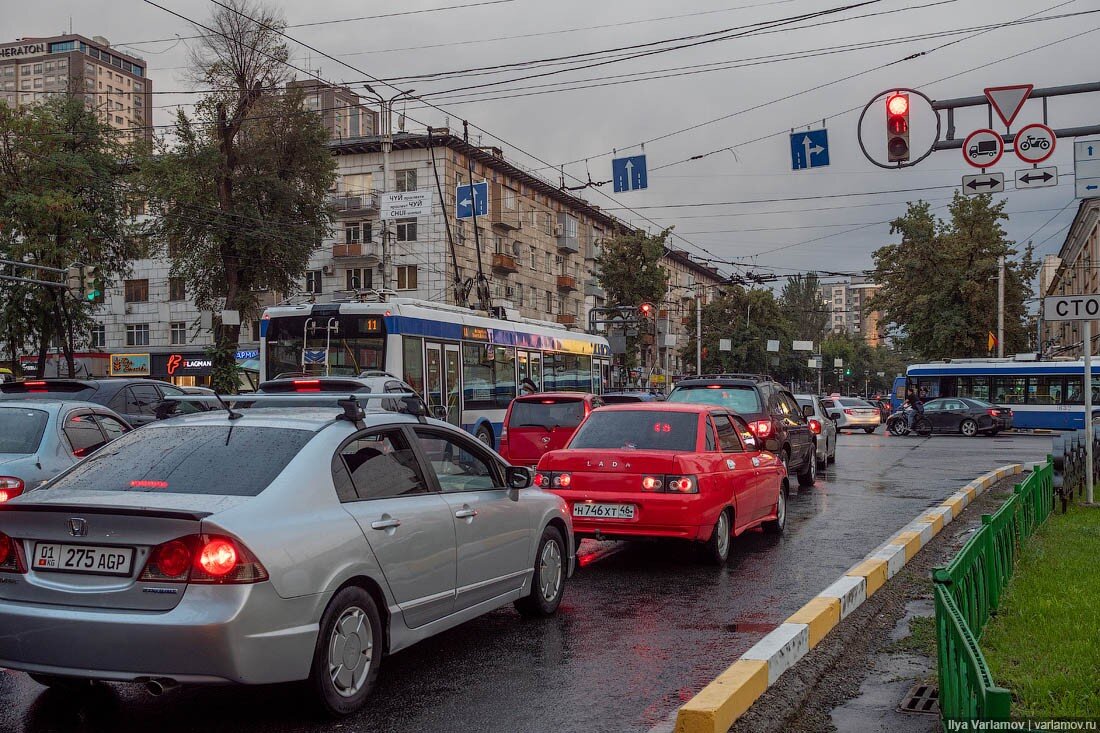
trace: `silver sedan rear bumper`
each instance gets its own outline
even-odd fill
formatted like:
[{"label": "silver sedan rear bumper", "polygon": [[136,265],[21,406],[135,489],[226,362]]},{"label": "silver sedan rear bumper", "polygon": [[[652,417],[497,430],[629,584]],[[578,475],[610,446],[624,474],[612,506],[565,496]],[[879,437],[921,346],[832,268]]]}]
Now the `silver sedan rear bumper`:
[{"label": "silver sedan rear bumper", "polygon": [[308,678],[318,631],[318,619],[327,599],[313,596],[291,599],[280,599],[269,582],[248,585],[188,586],[178,606],[166,612],[89,609],[0,601],[0,667],[30,672],[112,681],[139,681],[151,678],[168,678],[183,683],[225,683],[270,684]]}]

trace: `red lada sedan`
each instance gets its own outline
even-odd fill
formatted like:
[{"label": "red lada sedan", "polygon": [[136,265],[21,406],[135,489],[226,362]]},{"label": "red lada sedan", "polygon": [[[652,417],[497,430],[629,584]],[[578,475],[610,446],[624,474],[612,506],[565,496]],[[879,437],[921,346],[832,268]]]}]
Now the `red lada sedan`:
[{"label": "red lada sedan", "polygon": [[707,558],[719,565],[728,559],[731,537],[758,526],[777,534],[784,529],[788,481],[781,462],[774,454],[760,449],[743,419],[721,407],[687,403],[637,403],[604,407],[589,413],[565,449],[549,452],[540,459],[534,484],[561,495],[570,506],[576,537],[627,539],[642,537],[680,538],[705,544]]}]

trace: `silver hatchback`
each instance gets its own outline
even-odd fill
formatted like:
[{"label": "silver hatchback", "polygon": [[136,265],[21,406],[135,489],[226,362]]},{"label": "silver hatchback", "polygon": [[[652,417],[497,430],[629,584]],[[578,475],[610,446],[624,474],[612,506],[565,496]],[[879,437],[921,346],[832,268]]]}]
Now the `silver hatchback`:
[{"label": "silver hatchback", "polygon": [[373,686],[382,657],[511,602],[523,615],[555,614],[574,563],[571,521],[563,499],[530,486],[530,471],[512,466],[467,434],[443,422],[381,411],[335,416],[331,408],[289,408],[194,414],[156,423],[120,438],[42,487],[0,505],[0,666],[28,672],[42,684],[61,686],[74,678],[142,682],[157,690],[175,683],[276,683],[306,679],[325,712],[340,715],[359,709]]}]

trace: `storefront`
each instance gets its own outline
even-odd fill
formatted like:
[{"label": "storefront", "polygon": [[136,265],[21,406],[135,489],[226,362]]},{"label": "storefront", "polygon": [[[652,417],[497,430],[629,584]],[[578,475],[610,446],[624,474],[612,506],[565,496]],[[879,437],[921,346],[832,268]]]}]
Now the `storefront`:
[{"label": "storefront", "polygon": [[[26,378],[46,378],[69,377],[68,364],[64,355],[52,352],[47,355],[44,374],[38,375],[38,356],[26,355],[19,358],[21,371]],[[83,379],[106,376],[108,372],[109,365],[108,354],[92,352],[76,352],[74,356],[75,378]]]}]

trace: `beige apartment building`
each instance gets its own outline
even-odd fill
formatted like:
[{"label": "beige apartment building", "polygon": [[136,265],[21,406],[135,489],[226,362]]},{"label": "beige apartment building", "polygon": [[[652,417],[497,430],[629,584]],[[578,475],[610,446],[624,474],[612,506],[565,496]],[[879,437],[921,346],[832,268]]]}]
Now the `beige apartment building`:
[{"label": "beige apartment building", "polygon": [[[1040,274],[1040,295],[1045,296],[1100,294],[1100,199],[1085,199],[1080,202],[1078,210],[1057,256],[1045,258]],[[1080,358],[1083,354],[1083,322],[1079,321],[1041,323],[1043,353],[1050,355]],[[1093,354],[1097,353],[1097,342],[1100,338],[1100,322],[1092,322]]]},{"label": "beige apartment building", "polygon": [[362,98],[348,87],[332,86],[314,79],[287,82],[287,89],[299,89],[303,91],[305,107],[318,113],[331,139],[337,140],[378,134],[378,112],[362,104]]},{"label": "beige apartment building", "polygon": [[72,93],[83,97],[87,106],[95,111],[104,122],[129,137],[152,139],[152,82],[146,76],[146,63],[142,58],[115,50],[106,39],[98,35],[90,39],[76,33],[44,38],[24,38],[11,43],[0,44],[0,101],[14,107],[36,103],[56,94]]}]

